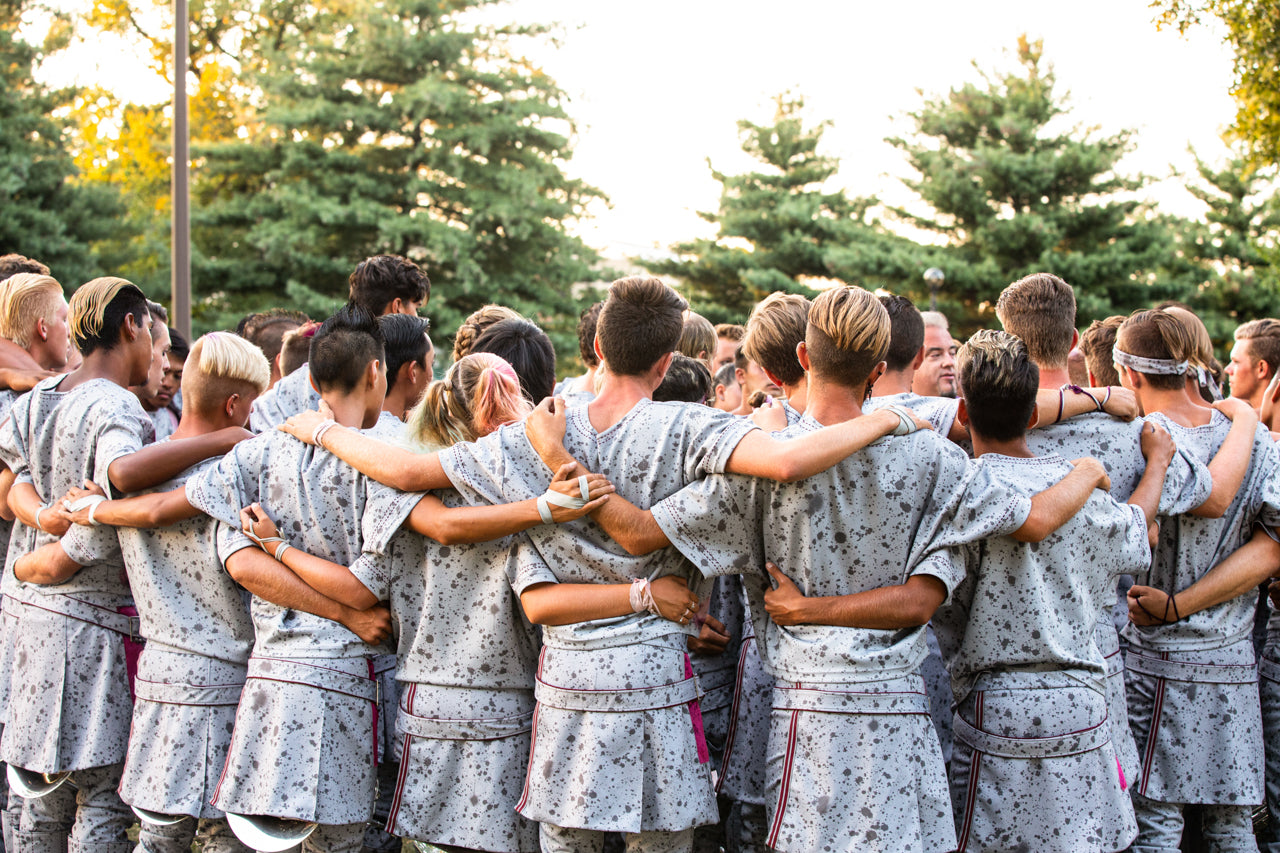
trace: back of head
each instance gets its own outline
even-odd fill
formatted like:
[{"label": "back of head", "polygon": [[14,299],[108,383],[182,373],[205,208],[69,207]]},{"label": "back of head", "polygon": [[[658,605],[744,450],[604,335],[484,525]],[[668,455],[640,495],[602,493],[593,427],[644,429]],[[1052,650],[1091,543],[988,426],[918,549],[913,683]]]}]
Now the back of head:
[{"label": "back of head", "polygon": [[101,277],[89,281],[77,288],[69,301],[69,322],[73,343],[83,356],[87,356],[97,350],[111,350],[119,343],[121,327],[126,316],[133,316],[138,325],[144,327],[148,315],[147,300],[141,290],[125,279],[114,277]]},{"label": "back of head", "polygon": [[310,318],[303,312],[276,308],[250,315],[242,321],[242,327],[236,332],[259,347],[271,363],[282,351],[284,334],[310,322]]},{"label": "back of head", "polygon": [[612,373],[622,376],[640,376],[650,371],[660,359],[675,350],[683,329],[683,313],[687,306],[686,300],[656,277],[634,276],[617,280],[612,283],[597,325],[597,336],[604,359]]},{"label": "back of head", "polygon": [[472,351],[492,353],[501,357],[513,367],[519,378],[521,388],[527,398],[534,403],[552,395],[555,386],[556,360],[553,346],[547,334],[533,323],[522,319],[510,319],[491,325],[476,341]]},{"label": "back of head", "polygon": [[584,310],[580,315],[577,331],[579,354],[585,366],[589,369],[595,367],[599,364],[599,359],[595,353],[594,344],[598,319],[604,303],[596,302]]},{"label": "back of head", "polygon": [[886,310],[873,294],[856,286],[840,286],[824,292],[815,298],[809,313],[806,341],[811,371],[825,380],[849,388],[856,388],[866,383],[874,367],[883,360],[890,344],[891,324]]},{"label": "back of head", "polygon": [[176,329],[170,329],[170,340],[169,355],[176,357],[184,361],[189,356],[191,347],[186,338]]},{"label": "back of head", "polygon": [[[1212,339],[1202,320],[1183,304],[1168,303],[1156,307],[1177,319],[1186,329],[1194,341],[1194,351],[1189,361],[1201,394],[1207,403],[1221,399],[1221,385],[1223,374],[1223,367],[1215,357]],[[1273,333],[1272,346],[1280,364],[1280,330],[1280,323],[1278,323]]]},{"label": "back of head", "polygon": [[654,391],[652,399],[657,402],[669,401],[705,404],[713,392],[711,375],[704,361],[676,352],[671,365],[659,387]]},{"label": "back of head", "polygon": [[1119,376],[1115,369],[1113,358],[1113,353],[1117,332],[1125,318],[1119,315],[1115,315],[1102,320],[1095,320],[1081,336],[1080,347],[1085,356],[1087,366],[1096,383],[1101,386],[1111,386],[1120,385]]},{"label": "back of head", "polygon": [[887,294],[879,297],[890,319],[891,329],[890,345],[885,357],[886,369],[891,372],[900,372],[911,366],[923,345],[924,339],[924,324],[919,311],[910,300],[903,296]]},{"label": "back of head", "polygon": [[796,355],[797,345],[805,340],[810,306],[810,301],[801,295],[774,292],[756,305],[749,318],[742,344],[743,353],[785,384],[797,384],[805,374]]},{"label": "back of head", "polygon": [[724,385],[727,386],[737,384],[736,373],[736,366],[731,363],[720,366],[713,378],[713,391],[716,386]]},{"label": "back of head", "polygon": [[692,311],[685,311],[682,329],[675,351],[691,358],[708,358],[715,352],[717,341],[714,326],[705,317]]},{"label": "back of head", "polygon": [[168,327],[169,323],[169,317],[167,309],[163,305],[148,299],[146,304],[149,312],[153,320]]},{"label": "back of head", "polygon": [[957,372],[961,391],[969,417],[971,430],[976,434],[993,441],[1011,441],[1024,435],[1035,407],[1039,380],[1039,369],[1031,358],[1025,340],[1008,332],[993,330],[979,330],[961,347],[957,355]]},{"label": "back of head", "polygon": [[256,396],[265,390],[270,380],[270,366],[259,348],[239,336],[225,332],[213,332],[199,338],[191,347],[184,369],[182,384],[184,406],[205,417],[211,417],[220,410],[231,395]]},{"label": "back of head", "polygon": [[461,441],[473,441],[504,424],[521,420],[532,408],[521,391],[519,380],[513,367],[502,358],[491,353],[476,352],[466,356],[454,363],[443,379],[432,382],[419,403],[407,416],[408,434],[428,448],[446,447]]},{"label": "back of head", "polygon": [[718,339],[723,339],[741,343],[746,334],[746,327],[740,324],[721,323],[714,326],[714,328]]},{"label": "back of head", "polygon": [[923,325],[926,329],[931,328],[939,328],[945,331],[949,331],[949,323],[945,315],[938,311],[931,310],[920,312],[920,314]]},{"label": "back of head", "polygon": [[49,276],[51,271],[46,265],[36,260],[17,254],[8,254],[0,255],[0,282],[18,273],[28,273]]},{"label": "back of head", "polygon": [[452,354],[452,359],[455,363],[473,351],[476,340],[491,326],[504,320],[523,319],[522,315],[512,309],[496,304],[488,304],[475,311],[464,320],[455,335]]},{"label": "back of head", "polygon": [[430,283],[425,273],[411,260],[397,255],[377,255],[362,261],[349,276],[349,299],[375,317],[388,312],[391,304],[398,298],[403,302],[424,303],[430,298]]},{"label": "back of head", "polygon": [[309,357],[311,340],[322,324],[310,321],[285,333],[281,342],[279,368],[282,377],[290,374],[306,363]]},{"label": "back of head", "polygon": [[0,281],[0,336],[13,342],[24,349],[30,347],[32,340],[31,336],[39,319],[52,319],[62,303],[63,293],[61,285],[48,274],[21,272]]},{"label": "back of head", "polygon": [[1129,368],[1142,375],[1152,388],[1164,390],[1178,390],[1185,387],[1186,373],[1190,367],[1190,360],[1195,352],[1195,340],[1183,323],[1167,312],[1153,309],[1135,312],[1123,322],[1119,328],[1113,355],[1117,368]]},{"label": "back of head", "polygon": [[384,340],[376,316],[354,303],[348,303],[322,324],[311,340],[308,362],[311,376],[321,391],[333,391],[348,393],[356,389],[370,361],[384,360]]},{"label": "back of head", "polygon": [[1264,318],[1247,322],[1238,327],[1235,333],[1236,341],[1247,340],[1249,353],[1253,360],[1266,362],[1270,371],[1269,375],[1274,375],[1280,364],[1280,320]]},{"label": "back of head", "polygon": [[1007,286],[997,301],[996,312],[1005,330],[1023,339],[1034,362],[1045,367],[1060,368],[1066,365],[1075,331],[1076,303],[1072,287],[1060,278],[1048,273],[1034,273]]},{"label": "back of head", "polygon": [[417,363],[425,366],[425,359],[429,346],[427,338],[429,323],[427,319],[416,316],[400,314],[390,314],[379,317],[379,325],[383,334],[385,345],[386,368],[389,388],[394,386],[401,366],[408,363]]}]

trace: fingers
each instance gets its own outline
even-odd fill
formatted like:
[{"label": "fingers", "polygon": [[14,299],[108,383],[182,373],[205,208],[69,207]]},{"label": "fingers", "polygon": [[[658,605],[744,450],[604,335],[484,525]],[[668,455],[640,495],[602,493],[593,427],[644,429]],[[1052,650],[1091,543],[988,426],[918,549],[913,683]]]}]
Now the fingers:
[{"label": "fingers", "polygon": [[581,508],[581,515],[587,515],[601,508],[609,499],[609,494],[605,494],[590,501]]},{"label": "fingers", "polygon": [[765,565],[766,570],[770,576],[776,582],[780,583],[788,579],[786,577],[781,571],[776,564],[768,560]]},{"label": "fingers", "polygon": [[612,483],[606,480],[600,482],[591,484],[589,490],[589,498],[592,500],[614,493],[616,490]]},{"label": "fingers", "polygon": [[571,476],[576,467],[576,463],[565,463],[557,469],[553,477],[553,482],[558,482],[566,480]]}]

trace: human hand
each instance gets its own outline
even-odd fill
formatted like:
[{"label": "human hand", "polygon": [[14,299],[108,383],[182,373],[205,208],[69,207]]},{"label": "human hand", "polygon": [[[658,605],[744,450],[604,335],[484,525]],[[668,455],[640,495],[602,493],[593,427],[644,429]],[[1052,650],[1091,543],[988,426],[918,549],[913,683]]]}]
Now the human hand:
[{"label": "human hand", "polygon": [[1086,471],[1096,479],[1095,488],[1107,491],[1111,489],[1111,481],[1105,467],[1100,461],[1092,457],[1081,457],[1070,462],[1076,469]]},{"label": "human hand", "polygon": [[771,619],[778,625],[786,626],[806,623],[804,609],[807,598],[793,581],[788,577],[772,562],[766,562],[766,569],[776,586],[765,591],[764,597],[765,607]]},{"label": "human hand", "polygon": [[691,653],[706,656],[719,656],[724,652],[730,639],[730,635],[726,627],[717,618],[707,615],[702,621],[699,636],[687,638],[687,648]]}]

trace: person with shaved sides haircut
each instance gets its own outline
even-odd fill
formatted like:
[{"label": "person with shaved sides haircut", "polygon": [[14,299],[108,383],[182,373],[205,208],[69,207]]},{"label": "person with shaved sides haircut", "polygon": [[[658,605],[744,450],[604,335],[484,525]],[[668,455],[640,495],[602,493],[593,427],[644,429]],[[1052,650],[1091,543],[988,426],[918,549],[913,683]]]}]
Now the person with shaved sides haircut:
[{"label": "person with shaved sides haircut", "polygon": [[[1122,850],[1135,838],[1136,824],[1108,724],[1107,666],[1094,638],[1097,622],[1111,611],[1117,576],[1146,568],[1156,533],[1155,512],[1173,446],[1166,431],[1148,423],[1142,426],[1142,448],[1148,463],[1127,504],[1121,504],[1101,490],[1092,491],[1082,509],[1035,546],[1006,535],[988,536],[951,547],[950,556],[958,582],[933,621],[951,678],[956,711],[951,781],[958,851],[1027,849],[1052,853]],[[1024,499],[1073,471],[1073,463],[1060,454],[1036,455],[1028,445],[1028,425],[1034,420],[1039,371],[1024,340],[1006,332],[982,330],[960,349],[957,362],[962,397],[959,417],[967,422],[975,453],[977,477],[996,481]],[[1039,350],[1065,362],[1066,350],[1051,345]]]},{"label": "person with shaved sides haircut", "polygon": [[[23,583],[14,594],[20,615],[14,630],[11,681],[24,687],[10,695],[7,729],[0,751],[9,765],[37,774],[70,773],[78,791],[64,785],[46,796],[25,800],[15,842],[20,850],[125,853],[132,848],[125,833],[133,818],[117,794],[133,710],[126,668],[126,645],[137,638],[137,623],[123,611],[132,605],[119,544],[112,531],[97,528],[75,555],[86,568],[59,584]],[[118,493],[153,487],[206,458],[220,455],[248,433],[235,426],[197,437],[151,445],[152,424],[128,386],[144,383],[152,362],[151,318],[143,292],[123,278],[98,278],[78,287],[70,302],[70,330],[84,362],[72,373],[47,379],[15,403],[0,435],[0,457],[17,477],[8,499],[21,524],[16,525],[9,553],[15,556],[52,541],[69,526],[56,503],[68,490],[92,479]]]},{"label": "person with shaved sides haircut", "polygon": [[[1078,337],[1075,327],[1076,305],[1073,287],[1057,276],[1039,272],[1008,285],[997,302],[997,315],[1007,331],[1022,339],[1037,370],[1041,392],[1056,391],[1065,400],[1102,404],[1110,390],[1080,388],[1069,381],[1066,360]],[[1113,496],[1127,501],[1139,484],[1147,463],[1141,447],[1145,421],[1141,418],[1126,422],[1108,414],[1100,410],[1029,431],[1026,444],[1036,455],[1058,454],[1068,459],[1091,455],[1103,462],[1111,478]],[[1211,460],[1201,460],[1189,453],[1176,451],[1164,479],[1158,511],[1163,519],[1194,511],[1207,516],[1220,515],[1244,477],[1255,423],[1246,417],[1239,425],[1229,446]],[[1134,578],[1118,577],[1113,611],[1099,620],[1095,639],[1107,662],[1107,686],[1113,742],[1128,783],[1137,784],[1142,772],[1140,757],[1127,722],[1124,661],[1119,633],[1128,623],[1127,593]]]},{"label": "person with shaved sides haircut", "polygon": [[[151,530],[118,528],[118,543],[137,605],[141,635],[148,641],[139,661],[129,745],[119,788],[122,800],[156,819],[141,820],[139,849],[148,853],[186,853],[197,837],[207,851],[242,851],[227,827],[223,812],[210,804],[222,773],[254,635],[247,601],[237,583],[223,569],[217,555],[218,536],[226,534],[211,517],[200,515],[172,526]],[[208,435],[229,427],[243,428],[254,399],[266,389],[271,370],[259,347],[230,333],[212,333],[195,341],[183,380],[184,412],[172,440]],[[51,543],[18,560],[14,570],[22,582],[60,584],[81,570],[80,559],[94,552],[97,527],[73,526],[59,543]],[[179,488],[220,460],[205,459],[143,494]],[[100,505],[104,494],[90,500]]]}]

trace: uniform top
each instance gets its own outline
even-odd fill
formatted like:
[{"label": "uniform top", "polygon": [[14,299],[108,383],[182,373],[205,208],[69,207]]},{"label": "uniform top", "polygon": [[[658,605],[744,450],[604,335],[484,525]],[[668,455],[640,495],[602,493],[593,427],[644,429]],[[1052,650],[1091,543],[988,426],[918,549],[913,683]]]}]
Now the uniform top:
[{"label": "uniform top", "polygon": [[[204,514],[169,526],[152,529],[117,528],[117,537],[141,621],[141,634],[148,640],[186,653],[219,659],[235,664],[246,663],[255,638],[249,611],[249,595],[226,572],[219,557],[215,529],[219,522]],[[63,538],[64,549],[78,562],[94,560],[85,534],[95,528],[74,525]],[[208,459],[144,494],[174,490],[218,464],[218,459]]]},{"label": "uniform top", "polygon": [[[6,422],[13,404],[19,395],[14,391],[7,389],[0,389],[0,436],[8,428]],[[0,553],[6,553],[8,548],[14,527],[22,523],[0,519]],[[6,564],[4,571],[0,575],[0,594],[7,595],[12,594],[17,582]]]},{"label": "uniform top", "polygon": [[[274,521],[282,537],[297,548],[341,565],[351,566],[365,548],[364,523],[376,530],[387,517],[402,518],[422,495],[402,493],[375,483],[326,450],[312,447],[280,431],[272,430],[239,444],[217,463],[185,481],[189,503],[228,526],[218,530],[218,554],[222,561],[244,547],[258,547],[240,532],[239,513],[242,507],[259,501]],[[367,645],[342,625],[307,613],[282,607],[253,596],[252,613],[256,636],[254,656],[356,657],[388,651]]]},{"label": "uniform top", "polygon": [[[354,575],[380,600],[389,601],[398,639],[396,676],[398,681],[454,687],[531,690],[539,645],[538,632],[525,617],[512,588],[524,565],[527,572],[545,573],[546,567],[524,534],[476,544],[442,545],[413,531],[392,529],[389,544],[380,554],[368,550],[351,568]],[[449,507],[468,506],[460,494],[450,489],[435,493]],[[370,539],[386,538],[385,529]],[[384,527],[393,524],[389,517],[384,520]]]},{"label": "uniform top", "polygon": [[[709,574],[743,573],[747,593],[764,666],[775,678],[791,681],[842,683],[896,678],[914,672],[926,656],[925,629],[879,630],[812,625],[779,626],[766,616],[762,596],[769,583],[763,562],[771,559],[808,596],[840,596],[903,583],[915,573],[936,576],[950,592],[961,579],[944,549],[949,545],[1017,530],[1030,514],[1031,498],[1010,490],[975,466],[952,443],[928,430],[904,436],[883,438],[824,472],[792,484],[732,475],[709,478],[654,506],[654,518],[673,543]],[[817,430],[822,426],[807,414],[798,424],[779,434],[786,439]]]},{"label": "uniform top", "polygon": [[148,413],[155,431],[155,441],[162,441],[170,437],[176,430],[179,424],[179,418],[172,409],[164,406],[152,412]]},{"label": "uniform top", "polygon": [[[1274,536],[1272,529],[1280,525],[1280,456],[1265,427],[1259,425],[1255,434],[1251,460],[1243,483],[1224,515],[1216,520],[1184,515],[1162,522],[1159,540],[1154,552],[1147,584],[1173,594],[1189,586],[1251,538],[1255,523],[1261,523]],[[1251,634],[1257,600],[1251,593],[1203,610],[1171,625],[1141,627],[1130,624],[1124,631],[1130,642],[1145,648],[1162,651],[1215,649],[1234,643]],[[1217,453],[1231,427],[1231,421],[1215,409],[1208,424],[1188,429],[1157,412],[1148,417],[1168,429],[1176,444],[1205,463]]]},{"label": "uniform top", "polygon": [[321,398],[319,392],[312,384],[308,365],[304,364],[278,381],[274,386],[256,398],[251,408],[249,429],[256,433],[262,433],[279,425],[292,416],[301,412],[318,409]]},{"label": "uniform top", "polygon": [[[1036,456],[1056,454],[1069,460],[1088,456],[1098,459],[1105,467],[1111,482],[1110,494],[1119,501],[1128,501],[1147,467],[1141,449],[1141,433],[1148,420],[1140,418],[1127,422],[1102,412],[1091,412],[1054,424],[1029,430],[1027,434],[1027,445]],[[1158,514],[1164,516],[1180,515],[1194,509],[1207,500],[1212,490],[1212,480],[1206,463],[1188,450],[1178,446],[1168,468],[1161,494]]]},{"label": "uniform top", "polygon": [[[133,393],[106,379],[92,379],[65,393],[56,390],[64,375],[40,381],[32,392],[19,398],[13,405],[7,427],[0,430],[0,456],[16,475],[16,482],[31,482],[43,504],[56,500],[88,479],[100,484],[110,494],[112,490],[108,473],[111,462],[137,451],[153,439],[152,423]],[[123,564],[114,530],[108,527],[89,528],[83,540],[95,556],[95,563],[57,586],[22,584],[22,596],[70,594],[111,610],[128,602],[128,589],[123,578]],[[50,535],[38,532],[32,544],[37,548],[56,539]]]},{"label": "uniform top", "polygon": [[[704,405],[642,400],[615,425],[599,433],[591,426],[586,405],[568,409],[564,446],[582,465],[609,478],[621,496],[644,509],[705,475],[723,471],[736,445],[754,427],[749,420]],[[641,557],[630,556],[594,521],[587,517],[569,523],[532,527],[527,533],[545,565],[537,570],[522,571],[515,584],[516,593],[541,582],[622,583],[674,573],[696,578],[698,573],[675,549],[665,548]],[[439,459],[454,485],[467,501],[496,503],[534,498],[545,491],[552,475],[527,440],[523,423],[505,426],[476,442],[456,444],[440,453]],[[543,629],[543,643],[550,647],[586,649],[621,646],[678,633],[692,634],[696,629],[644,613]]]},{"label": "uniform top", "polygon": [[[1140,508],[1118,503],[1106,493],[1095,489],[1082,510],[1040,543],[1023,543],[1001,535],[951,550],[964,576],[949,602],[934,615],[933,623],[957,702],[963,700],[983,672],[1077,670],[1096,682],[1094,688],[1104,691],[1105,663],[1094,641],[1095,626],[1113,604],[1116,576],[1144,569],[1150,558],[1146,520]],[[1019,458],[987,453],[974,462],[985,475],[1028,497],[1050,487],[1073,469],[1061,456]]]},{"label": "uniform top", "polygon": [[909,408],[922,418],[930,423],[941,437],[948,437],[956,418],[959,402],[957,398],[935,397],[918,395],[913,392],[901,392],[895,394],[871,397],[863,405],[863,412],[868,413],[890,405],[897,405]]}]

